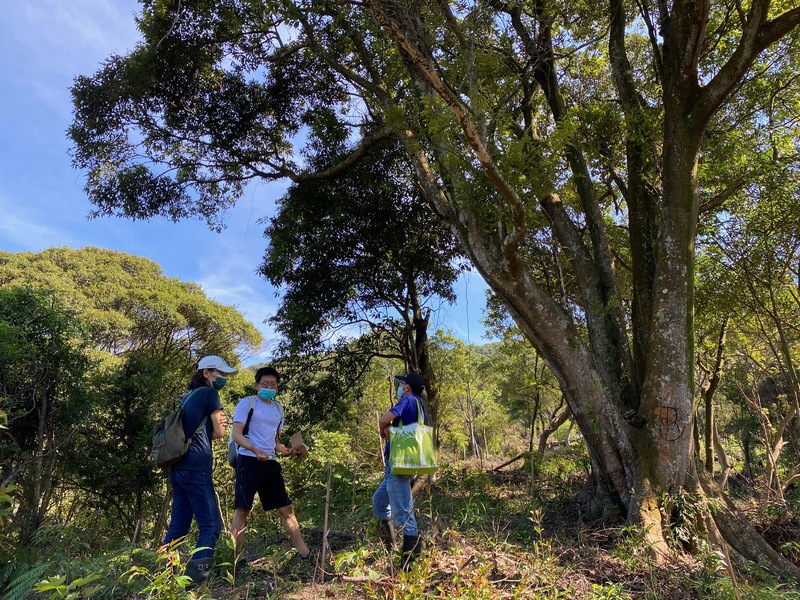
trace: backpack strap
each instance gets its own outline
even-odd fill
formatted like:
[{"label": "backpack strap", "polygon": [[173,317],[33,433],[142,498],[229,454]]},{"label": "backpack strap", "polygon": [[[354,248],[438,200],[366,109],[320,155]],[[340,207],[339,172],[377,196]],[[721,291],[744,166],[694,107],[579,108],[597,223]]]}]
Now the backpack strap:
[{"label": "backpack strap", "polygon": [[[199,388],[194,388],[196,389],[191,390],[185,395],[181,401],[180,406],[181,408],[185,408],[186,404],[187,404],[189,399]],[[206,414],[202,420],[200,424],[191,437],[193,437],[201,431],[205,425],[208,418],[208,414]]]},{"label": "backpack strap", "polygon": [[247,435],[249,431],[249,426],[253,415],[257,400],[256,396],[252,396],[250,399],[249,411],[246,420],[244,427],[242,431],[242,435]]}]

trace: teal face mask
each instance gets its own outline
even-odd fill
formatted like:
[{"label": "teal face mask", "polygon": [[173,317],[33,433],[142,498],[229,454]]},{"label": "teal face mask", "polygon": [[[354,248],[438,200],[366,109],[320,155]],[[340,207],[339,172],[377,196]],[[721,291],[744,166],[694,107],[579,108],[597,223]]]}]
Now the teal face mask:
[{"label": "teal face mask", "polygon": [[218,376],[212,383],[212,387],[217,390],[221,390],[225,385],[227,381],[227,378],[222,376]]},{"label": "teal face mask", "polygon": [[259,397],[264,400],[272,400],[276,395],[276,390],[261,388],[258,392]]},{"label": "teal face mask", "polygon": [[403,396],[403,391],[404,385],[402,384],[400,385],[399,385],[397,389],[397,393],[398,399],[402,398]]}]

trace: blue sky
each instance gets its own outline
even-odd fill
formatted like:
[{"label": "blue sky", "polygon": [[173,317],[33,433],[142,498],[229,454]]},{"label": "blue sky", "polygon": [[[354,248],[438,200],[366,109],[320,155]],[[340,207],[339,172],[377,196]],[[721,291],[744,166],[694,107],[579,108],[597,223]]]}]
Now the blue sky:
[{"label": "blue sky", "polygon": [[[195,220],[174,223],[160,218],[146,222],[107,218],[88,220],[87,215],[93,208],[83,193],[84,175],[72,168],[68,153],[70,146],[65,133],[71,121],[70,85],[76,75],[92,75],[108,55],[128,53],[139,39],[133,18],[140,8],[134,0],[31,0],[4,3],[0,56],[0,212],[0,249],[11,252],[38,251],[54,246],[110,248],[145,257],[159,263],[167,276],[200,283],[208,296],[224,304],[235,306],[265,334],[265,345],[260,355],[244,362],[269,358],[275,335],[265,321],[278,307],[274,289],[255,274],[266,244],[258,219],[272,214],[274,204],[287,188],[283,183],[254,183],[235,207],[225,215],[226,230],[219,234],[208,230],[203,221]],[[455,287],[460,299],[456,306],[441,305],[432,319],[432,329],[450,329],[458,338],[482,344],[484,329],[480,323],[486,286],[477,274],[464,276]]]}]

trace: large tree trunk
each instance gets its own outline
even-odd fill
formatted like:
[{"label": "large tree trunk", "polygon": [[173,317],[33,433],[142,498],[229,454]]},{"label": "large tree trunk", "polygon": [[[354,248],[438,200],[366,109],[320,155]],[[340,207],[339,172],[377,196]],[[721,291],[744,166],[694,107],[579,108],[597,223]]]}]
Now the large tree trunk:
[{"label": "large tree trunk", "polygon": [[[453,181],[457,176],[448,160],[449,143],[414,130],[416,119],[409,118],[408,129],[397,133],[405,140],[421,187],[428,200],[451,225],[478,270],[555,375],[589,449],[595,495],[612,498],[631,522],[642,526],[648,548],[661,558],[668,554],[662,515],[669,517],[673,507],[660,505],[664,495],[685,488],[696,489],[693,431],[694,365],[693,331],[695,238],[699,212],[697,164],[702,136],[710,120],[746,72],[758,52],[800,18],[793,13],[781,27],[763,28],[769,2],[754,0],[738,50],[704,88],[698,83],[698,65],[708,18],[708,3],[676,2],[659,17],[663,46],[651,38],[663,93],[663,128],[660,134],[652,124],[656,116],[636,90],[638,84],[626,54],[627,12],[623,0],[611,0],[609,48],[613,73],[627,128],[627,182],[621,184],[628,210],[633,279],[631,333],[629,338],[604,221],[578,138],[565,132],[564,157],[569,166],[583,219],[578,227],[554,190],[538,191],[553,234],[569,257],[580,299],[586,334],[529,270],[519,251],[529,232],[530,199],[523,196],[494,157],[484,122],[471,111],[459,83],[446,81],[447,73],[438,69],[430,48],[431,37],[414,15],[385,0],[364,0],[374,19],[394,39],[421,91],[443,102],[459,126],[464,145],[496,194],[498,225],[494,230]],[[491,1],[491,6],[504,13],[519,39],[558,128],[568,115],[560,90],[551,36],[552,19],[544,4],[534,3],[523,13],[517,5]],[[732,525],[724,512],[718,529],[735,548],[750,534]],[[445,3],[439,3],[442,18],[461,43],[458,20]],[[774,570],[800,577],[800,572],[769,556]],[[704,493],[718,495],[720,491],[707,485]],[[535,19],[535,34],[526,24]]]}]

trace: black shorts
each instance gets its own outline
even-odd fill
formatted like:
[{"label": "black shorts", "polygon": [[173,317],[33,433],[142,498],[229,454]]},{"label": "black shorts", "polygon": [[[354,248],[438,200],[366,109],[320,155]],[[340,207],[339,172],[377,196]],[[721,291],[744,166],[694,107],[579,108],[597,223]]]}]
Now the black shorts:
[{"label": "black shorts", "polygon": [[291,505],[291,501],[286,491],[285,484],[281,472],[281,465],[275,460],[260,461],[256,458],[240,454],[237,458],[235,492],[235,508],[242,508],[248,510],[252,510],[255,494],[258,493],[262,506],[266,511]]}]

